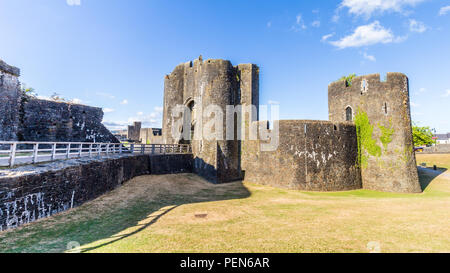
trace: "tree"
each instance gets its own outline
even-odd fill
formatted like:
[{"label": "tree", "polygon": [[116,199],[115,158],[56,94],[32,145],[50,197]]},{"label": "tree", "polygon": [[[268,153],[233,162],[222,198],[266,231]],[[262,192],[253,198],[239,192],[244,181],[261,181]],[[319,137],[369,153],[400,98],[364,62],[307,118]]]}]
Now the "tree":
[{"label": "tree", "polygon": [[412,128],[413,134],[413,141],[415,146],[424,146],[428,145],[433,144],[435,143],[435,139],[434,141],[433,136],[432,130],[428,127],[427,126],[421,127],[414,123]]},{"label": "tree", "polygon": [[343,76],[339,79],[340,81],[345,80],[347,85],[347,86],[351,86],[352,84],[353,79],[357,76],[354,72],[353,74],[351,74],[347,76]]}]

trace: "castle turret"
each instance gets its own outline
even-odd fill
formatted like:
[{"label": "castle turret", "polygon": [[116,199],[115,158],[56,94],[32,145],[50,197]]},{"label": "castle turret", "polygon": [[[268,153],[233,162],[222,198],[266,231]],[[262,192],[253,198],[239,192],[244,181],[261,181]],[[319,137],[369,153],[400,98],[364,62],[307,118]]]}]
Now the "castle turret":
[{"label": "castle turret", "polygon": [[363,188],[375,190],[408,193],[422,192],[419,183],[413,144],[410,112],[409,89],[408,78],[402,73],[388,73],[385,81],[380,81],[380,74],[375,74],[357,77],[353,79],[350,86],[345,80],[332,83],[328,86],[329,100],[329,115],[330,121],[352,121],[356,123],[358,136],[359,153],[359,163],[361,168]]},{"label": "castle turret", "polygon": [[[219,183],[241,179],[242,175],[240,163],[240,142],[237,138],[227,139],[227,124],[226,115],[227,107],[240,105],[242,103],[258,105],[258,68],[254,65],[242,65],[235,67],[228,60],[205,60],[200,58],[192,62],[188,62],[177,66],[173,72],[166,77],[165,86],[164,116],[163,121],[165,143],[192,143],[194,158],[194,171],[213,182]],[[182,130],[172,126],[176,126],[172,117],[172,112],[178,104],[187,108],[191,117],[184,119],[184,129],[190,128],[190,134],[183,134],[182,138],[173,137],[172,132]],[[210,123],[218,118],[223,122],[218,124]],[[190,140],[182,139],[190,135]],[[215,124],[221,128],[214,128]],[[234,130],[238,126],[232,126]],[[255,89],[256,93],[252,94]]]},{"label": "castle turret", "polygon": [[20,74],[20,70],[18,68],[11,66],[0,60],[0,140],[17,140],[17,136],[19,120],[19,106],[21,97],[20,84],[18,78]]}]

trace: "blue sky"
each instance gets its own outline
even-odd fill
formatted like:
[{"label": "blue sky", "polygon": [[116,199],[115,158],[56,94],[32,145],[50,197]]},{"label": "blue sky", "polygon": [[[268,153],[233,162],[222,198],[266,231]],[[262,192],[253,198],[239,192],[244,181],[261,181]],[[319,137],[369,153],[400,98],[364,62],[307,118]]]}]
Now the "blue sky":
[{"label": "blue sky", "polygon": [[102,107],[105,111],[105,124],[123,126],[135,120],[143,120],[145,126],[160,126],[164,75],[170,73],[176,65],[197,58],[201,53],[204,58],[221,58],[231,60],[233,64],[254,63],[261,67],[260,90],[261,105],[273,101],[280,103],[280,118],[285,119],[328,119],[327,85],[343,75],[354,73],[361,75],[372,73],[403,72],[409,76],[413,121],[436,128],[438,132],[450,132],[450,0],[347,0],[331,1],[193,0],[189,1],[177,0],[0,0],[0,23],[1,29],[0,58],[22,69],[21,82],[34,88],[40,96],[49,96],[55,93],[85,104]]}]

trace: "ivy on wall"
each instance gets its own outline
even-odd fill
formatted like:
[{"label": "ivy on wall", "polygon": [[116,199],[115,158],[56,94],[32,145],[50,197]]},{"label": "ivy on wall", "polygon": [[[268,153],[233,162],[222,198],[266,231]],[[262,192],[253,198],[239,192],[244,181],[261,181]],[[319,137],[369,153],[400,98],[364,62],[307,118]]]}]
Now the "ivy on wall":
[{"label": "ivy on wall", "polygon": [[378,125],[379,128],[381,132],[380,140],[383,145],[384,149],[387,150],[387,145],[392,142],[392,136],[394,133],[395,132],[393,128],[392,127],[392,120],[390,120],[388,128],[379,124]]},{"label": "ivy on wall", "polygon": [[377,145],[377,141],[373,137],[374,126],[370,124],[370,122],[367,113],[358,108],[357,113],[355,116],[355,122],[357,130],[358,144],[358,150],[359,164],[361,168],[366,168],[368,164],[368,160],[369,156],[373,156],[377,157],[381,156],[382,151],[380,146]]},{"label": "ivy on wall", "polygon": [[[366,168],[368,165],[368,159],[370,156],[379,157],[381,156],[383,152],[381,147],[377,143],[377,138],[374,138],[373,134],[374,132],[374,126],[370,124],[370,122],[367,113],[358,108],[357,112],[355,116],[355,122],[357,130],[358,144],[359,167]],[[388,126],[383,126],[379,122],[377,126],[381,133],[379,139],[383,146],[385,152],[387,152],[388,146],[393,140],[393,136],[395,132],[392,123],[391,119]],[[379,164],[383,169],[384,163],[380,161]]]}]

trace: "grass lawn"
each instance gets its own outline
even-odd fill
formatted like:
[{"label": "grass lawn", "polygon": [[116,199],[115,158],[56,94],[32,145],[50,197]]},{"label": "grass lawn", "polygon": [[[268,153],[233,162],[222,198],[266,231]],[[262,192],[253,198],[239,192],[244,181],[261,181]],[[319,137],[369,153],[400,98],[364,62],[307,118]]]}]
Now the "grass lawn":
[{"label": "grass lawn", "polygon": [[[25,226],[15,230],[0,233],[0,252],[65,252],[69,242],[79,242],[82,252],[369,252],[370,246],[379,245],[381,252],[450,252],[450,171],[440,172],[420,170],[421,183],[426,187],[424,194],[402,194],[384,193],[364,190],[330,193],[304,192],[279,189],[243,182],[220,185],[213,185],[192,174],[137,177],[110,193],[70,211]],[[444,168],[450,168],[450,155],[417,155],[418,164],[425,162]]]}]

